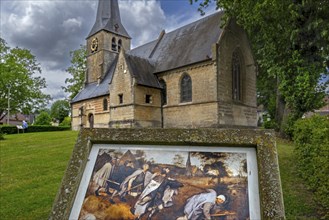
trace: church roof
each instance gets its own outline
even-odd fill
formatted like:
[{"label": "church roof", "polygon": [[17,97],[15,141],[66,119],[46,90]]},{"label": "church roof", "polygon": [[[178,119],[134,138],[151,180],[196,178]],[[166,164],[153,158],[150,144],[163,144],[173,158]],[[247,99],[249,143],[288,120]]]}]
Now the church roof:
[{"label": "church roof", "polygon": [[118,0],[99,0],[98,8],[95,23],[92,29],[87,38],[88,38],[100,31],[103,30],[118,34],[119,35],[130,38],[129,34],[127,32],[121,22],[120,11],[119,12]]},{"label": "church roof", "polygon": [[151,60],[155,63],[154,73],[157,73],[181,67],[191,64],[211,59],[212,57],[212,45],[217,42],[222,32],[219,24],[224,13],[222,12],[218,12],[214,14],[182,27],[161,36],[156,40],[136,48],[128,52],[129,54]]},{"label": "church roof", "polygon": [[136,80],[137,84],[156,88],[161,88],[159,84],[158,80],[154,74],[153,74],[155,67],[154,68],[154,63],[152,63],[152,61],[135,56],[127,54],[126,54],[125,58],[129,68],[129,70],[132,75]]},{"label": "church roof", "polygon": [[118,59],[116,58],[105,75],[104,79],[98,84],[97,82],[86,84],[84,88],[75,96],[71,102],[71,103],[75,103],[81,101],[93,98],[102,96],[109,95],[109,84],[111,83],[115,70],[115,69]]}]

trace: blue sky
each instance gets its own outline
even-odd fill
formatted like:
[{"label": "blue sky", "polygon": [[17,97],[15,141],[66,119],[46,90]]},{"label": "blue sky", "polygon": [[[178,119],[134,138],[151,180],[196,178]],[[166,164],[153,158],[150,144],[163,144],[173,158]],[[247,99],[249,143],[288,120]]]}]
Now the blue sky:
[{"label": "blue sky", "polygon": [[[65,85],[64,81],[69,76],[65,71],[70,64],[70,51],[78,49],[80,44],[85,44],[85,39],[91,29],[95,19],[98,1],[99,0],[0,0],[0,27],[1,39],[3,37],[10,47],[19,47],[29,49],[35,55],[42,68],[42,77],[46,78],[48,86],[45,92],[51,95],[55,100],[67,97],[60,87]],[[192,22],[201,18],[200,14],[197,10],[198,4],[190,5],[189,0],[119,0],[119,4],[122,21],[128,32],[132,38],[132,48],[156,39],[163,28],[167,32]],[[207,15],[215,12],[215,4],[207,9]]]}]

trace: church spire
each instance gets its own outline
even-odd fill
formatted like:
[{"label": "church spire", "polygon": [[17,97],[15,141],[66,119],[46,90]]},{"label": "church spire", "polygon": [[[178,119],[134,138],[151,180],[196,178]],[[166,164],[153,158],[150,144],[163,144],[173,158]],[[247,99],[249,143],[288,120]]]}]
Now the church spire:
[{"label": "church spire", "polygon": [[92,29],[87,38],[88,38],[100,31],[103,30],[120,35],[126,37],[130,39],[130,37],[121,22],[120,12],[119,9],[118,0],[99,0],[98,7],[95,24],[94,25]]}]

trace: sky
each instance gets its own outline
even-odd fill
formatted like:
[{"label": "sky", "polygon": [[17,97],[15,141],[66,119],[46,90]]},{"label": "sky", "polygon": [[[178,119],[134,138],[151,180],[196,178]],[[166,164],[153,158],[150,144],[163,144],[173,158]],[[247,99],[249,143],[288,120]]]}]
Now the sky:
[{"label": "sky", "polygon": [[[60,87],[65,85],[65,79],[69,77],[65,70],[70,66],[70,52],[79,48],[81,44],[86,44],[86,38],[94,23],[96,15],[98,0],[0,0],[0,35],[7,43],[11,47],[18,47],[28,49],[35,55],[42,69],[41,76],[45,78],[47,82],[47,89],[43,92],[52,95],[53,101],[69,97]],[[163,28],[167,32],[197,20],[202,17],[197,10],[198,4],[190,5],[189,0],[119,0],[119,4],[122,22],[132,39],[132,48],[156,39]],[[216,12],[214,4],[206,9],[206,15]]]}]

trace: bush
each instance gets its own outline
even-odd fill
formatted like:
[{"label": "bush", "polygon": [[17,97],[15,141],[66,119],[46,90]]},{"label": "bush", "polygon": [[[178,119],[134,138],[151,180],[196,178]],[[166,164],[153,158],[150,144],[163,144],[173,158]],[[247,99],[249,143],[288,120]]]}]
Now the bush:
[{"label": "bush", "polygon": [[296,153],[298,170],[299,173],[305,181],[307,185],[314,193],[315,199],[319,206],[320,215],[324,220],[329,218],[329,153],[329,119],[326,117],[316,115],[310,118],[298,120],[295,124],[294,131],[295,153]]},{"label": "bush", "polygon": [[60,126],[71,126],[71,117],[68,116],[64,118],[64,119],[60,124]]},{"label": "bush", "polygon": [[49,126],[51,125],[51,121],[52,121],[50,116],[47,112],[43,111],[45,112],[41,112],[37,117],[34,124],[37,125],[49,125]]},{"label": "bush", "polygon": [[[69,127],[71,126],[58,126],[60,127],[53,126],[49,126],[35,125],[31,125],[33,126],[29,126],[26,132],[30,133],[31,132],[41,132],[58,131],[64,131],[72,129]],[[16,126],[1,126],[0,129],[0,134],[1,132],[4,134],[16,134],[18,133],[17,128]]]},{"label": "bush", "polygon": [[0,140],[4,140],[4,133],[3,135],[1,128],[0,130]]}]

